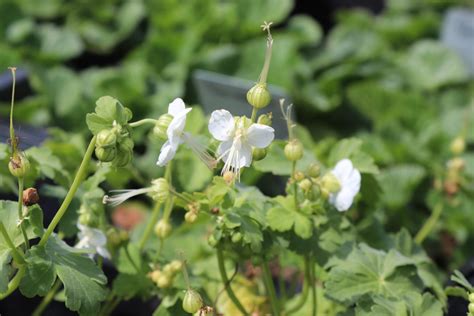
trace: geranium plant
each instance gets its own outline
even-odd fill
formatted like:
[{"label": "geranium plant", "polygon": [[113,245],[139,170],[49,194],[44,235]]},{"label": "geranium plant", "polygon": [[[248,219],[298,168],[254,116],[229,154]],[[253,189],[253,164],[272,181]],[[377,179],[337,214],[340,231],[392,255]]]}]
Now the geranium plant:
[{"label": "geranium plant", "polygon": [[[179,98],[174,99],[160,117],[134,121],[132,111],[114,97],[104,96],[97,100],[95,110],[84,118],[92,136],[77,170],[72,176],[50,161],[48,172],[57,174],[66,188],[61,205],[46,228],[43,224],[43,214],[33,189],[24,190],[25,181],[31,183],[31,173],[42,163],[37,152],[30,163],[28,153],[20,150],[14,127],[14,84],[10,115],[10,139],[8,168],[18,183],[18,201],[0,201],[0,300],[18,290],[26,297],[44,297],[34,314],[39,316],[53,299],[63,299],[66,307],[83,315],[109,315],[122,301],[137,297],[146,300],[159,297],[160,303],[153,315],[267,315],[441,315],[446,305],[446,296],[433,264],[420,245],[440,218],[433,215],[414,240],[405,228],[394,234],[379,232],[381,239],[372,240],[365,227],[352,223],[362,216],[359,205],[373,206],[374,194],[379,188],[374,176],[379,171],[372,158],[362,150],[360,139],[351,138],[342,140],[327,149],[327,153],[317,157],[313,139],[292,118],[292,107],[280,99],[281,113],[258,114],[272,100],[267,85],[273,45],[269,22],[262,26],[267,35],[265,60],[258,82],[248,91],[249,115],[236,117],[226,108],[212,112],[206,128],[190,132],[192,108]],[[108,192],[107,175],[113,170],[124,170],[134,157],[134,135],[142,135],[148,127],[150,138],[163,144],[150,168],[164,168],[163,175],[149,181],[141,188],[116,188]],[[183,171],[176,167],[184,151],[191,151],[202,163],[197,173],[210,171],[214,175],[204,189],[189,192],[181,190],[174,177]],[[114,209],[144,194],[148,205],[144,221],[126,230],[113,225],[109,215]],[[246,174],[259,173],[286,176],[282,195],[267,196],[254,186],[246,185]],[[282,115],[287,123],[288,140],[276,140],[271,115]],[[118,274],[113,278],[106,278],[102,267],[114,266]],[[471,293],[473,288],[463,283]],[[472,301],[472,293],[466,295]]]}]

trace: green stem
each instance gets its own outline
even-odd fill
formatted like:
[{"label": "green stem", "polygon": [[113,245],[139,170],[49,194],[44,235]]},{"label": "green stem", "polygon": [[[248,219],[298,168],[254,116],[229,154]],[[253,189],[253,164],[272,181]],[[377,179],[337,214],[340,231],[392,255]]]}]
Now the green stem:
[{"label": "green stem", "polygon": [[265,55],[264,65],[261,72],[259,79],[259,83],[261,84],[265,84],[267,80],[268,73],[269,71],[272,53],[272,48],[273,40],[269,28],[268,30],[267,47]]},{"label": "green stem", "polygon": [[422,244],[422,243],[432,230],[436,224],[442,212],[443,208],[442,202],[435,205],[435,206],[432,213],[428,219],[416,235],[415,238],[415,242],[418,244]]},{"label": "green stem", "polygon": [[298,211],[299,209],[297,192],[297,183],[295,178],[296,168],[296,161],[293,161],[292,164],[292,176],[293,184],[294,198],[295,210]]},{"label": "green stem", "polygon": [[161,204],[160,203],[156,203],[151,215],[149,219],[143,235],[139,243],[139,250],[143,249],[153,230],[154,226],[156,223],[158,219],[161,208]]},{"label": "green stem", "polygon": [[251,122],[254,123],[255,123],[257,116],[258,109],[255,107],[253,107],[251,117]]},{"label": "green stem", "polygon": [[0,233],[2,234],[3,238],[12,251],[12,256],[16,263],[20,264],[24,264],[25,262],[24,257],[21,251],[16,248],[11,239],[3,223],[3,222],[0,221]]},{"label": "green stem", "polygon": [[24,186],[24,179],[22,178],[18,178],[18,216],[20,223],[20,229],[22,233],[25,243],[26,249],[30,249],[30,245],[28,237],[24,226],[23,217],[23,211],[22,213],[23,208],[23,204],[22,197]]},{"label": "green stem", "polygon": [[306,255],[304,263],[305,275],[305,279],[303,285],[303,289],[299,300],[296,304],[296,305],[289,309],[287,313],[287,315],[293,314],[294,313],[300,310],[304,305],[305,304],[308,297],[309,291],[309,285],[311,281],[310,270],[310,266],[308,257]]},{"label": "green stem", "polygon": [[87,172],[87,169],[93,152],[95,147],[96,139],[95,135],[91,140],[72,184],[63,202],[47,229],[39,243],[40,246],[44,246],[57,225],[66,212],[68,207],[72,201],[75,195]]},{"label": "green stem", "polygon": [[278,316],[280,315],[280,311],[275,289],[274,284],[268,263],[263,257],[262,260],[262,272],[263,280],[265,284],[267,290],[267,294],[269,297],[271,305],[273,311],[273,315]]},{"label": "green stem", "polygon": [[248,314],[243,306],[235,294],[231,287],[231,285],[226,273],[223,255],[222,249],[218,248],[217,249],[217,257],[219,269],[222,281],[223,281],[228,296],[243,315],[248,315]]},{"label": "green stem", "polygon": [[15,94],[16,78],[16,69],[17,68],[13,67],[8,68],[11,70],[13,83],[12,84],[11,104],[10,117],[10,138],[12,145],[13,152],[16,152],[16,143],[14,131],[13,122],[14,99]]},{"label": "green stem", "polygon": [[8,285],[7,290],[5,293],[0,293],[0,300],[2,300],[7,297],[17,289],[20,283],[20,282],[24,275],[26,271],[26,266],[22,265],[24,266],[21,266],[13,279],[10,281]]},{"label": "green stem", "polygon": [[37,307],[33,313],[32,316],[41,316],[42,314],[46,308],[50,303],[56,294],[59,289],[61,285],[61,283],[59,279],[57,279],[55,284],[54,285],[49,291],[38,306]]},{"label": "green stem", "polygon": [[310,275],[312,291],[312,315],[315,316],[317,312],[317,293],[315,271],[314,265],[315,267],[315,265],[312,259],[309,261],[310,267]]},{"label": "green stem", "polygon": [[133,127],[137,127],[148,123],[152,124],[156,124],[157,120],[148,118],[134,122],[130,123],[129,122],[129,126],[133,128]]}]

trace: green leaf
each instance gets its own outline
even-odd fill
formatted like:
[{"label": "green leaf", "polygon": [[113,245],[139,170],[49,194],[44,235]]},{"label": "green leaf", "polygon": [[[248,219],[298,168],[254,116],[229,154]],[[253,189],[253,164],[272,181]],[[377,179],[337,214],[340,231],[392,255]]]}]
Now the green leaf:
[{"label": "green leaf", "polygon": [[423,90],[434,90],[449,84],[461,83],[468,79],[468,75],[465,66],[459,57],[452,51],[437,41],[429,40],[424,40],[415,43],[408,51],[406,55],[399,60],[399,66],[404,72],[411,85],[416,88]]},{"label": "green leaf", "polygon": [[28,222],[32,229],[34,234],[37,236],[41,237],[43,235],[44,231],[43,216],[43,212],[41,208],[38,204],[36,204],[28,208],[28,214],[27,218]]},{"label": "green leaf", "polygon": [[66,27],[60,28],[52,24],[46,24],[44,25],[40,25],[37,30],[39,38],[41,42],[40,53],[42,57],[49,59],[63,60],[72,58],[78,56],[84,49],[81,39],[77,33]]},{"label": "green leaf", "polygon": [[3,251],[0,255],[0,293],[3,293],[7,291],[7,289],[9,281],[9,277],[11,270],[11,268],[9,264],[11,259],[10,256],[10,251]]},{"label": "green leaf", "polygon": [[96,265],[94,261],[80,251],[67,245],[56,237],[54,236],[50,238],[45,246],[33,246],[26,256],[27,266],[27,270],[25,275],[20,284],[20,290],[25,296],[30,297],[37,295],[43,296],[47,293],[54,283],[57,275],[64,285],[66,298],[66,306],[73,311],[77,311],[81,314],[93,314],[97,313],[101,301],[105,300],[107,292],[104,286],[107,281],[106,277]]},{"label": "green leaf", "polygon": [[295,15],[290,19],[287,30],[295,37],[298,38],[299,42],[304,45],[310,45],[315,46],[321,41],[322,37],[322,30],[319,24],[315,20],[308,16],[304,15]]},{"label": "green leaf", "polygon": [[370,306],[366,306],[363,308],[356,308],[356,315],[373,316],[400,316],[404,315],[409,316],[439,316],[443,315],[442,305],[429,293],[426,293],[422,295],[418,293],[414,293],[409,296],[404,295],[397,299],[391,298],[391,299],[380,296],[373,297],[374,304]]},{"label": "green leaf", "polygon": [[102,130],[112,128],[115,122],[121,125],[125,125],[132,117],[132,113],[129,109],[125,107],[116,99],[112,97],[108,96],[104,96],[99,98],[96,102],[95,113],[91,113],[87,114],[86,118],[86,122],[90,130],[94,134],[96,134]]},{"label": "green leaf", "polygon": [[273,230],[282,232],[289,231],[293,227],[296,234],[303,239],[307,239],[311,237],[313,232],[313,224],[310,218],[306,215],[296,210],[293,196],[290,195],[285,197],[279,196],[275,198],[276,205],[269,209],[266,217],[269,225]]},{"label": "green leaf", "polygon": [[337,163],[339,161],[346,158],[350,159],[355,167],[362,173],[377,174],[379,171],[372,158],[361,149],[362,144],[362,140],[355,138],[348,138],[340,141],[333,147],[330,153],[328,158],[328,162],[330,166],[335,166]]},{"label": "green leaf", "polygon": [[329,272],[326,284],[327,292],[333,299],[343,302],[354,302],[363,296],[382,295],[386,297],[396,297],[410,293],[416,293],[420,291],[419,282],[415,275],[414,262],[397,251],[393,250],[386,252],[374,249],[364,244],[360,244],[354,248],[350,254],[344,259],[337,259]]},{"label": "green leaf", "polygon": [[180,150],[177,156],[177,166],[176,170],[180,170],[177,172],[177,176],[179,183],[184,190],[188,192],[193,192],[201,190],[201,189],[212,180],[213,172],[207,168],[207,167],[192,151],[188,150]]}]

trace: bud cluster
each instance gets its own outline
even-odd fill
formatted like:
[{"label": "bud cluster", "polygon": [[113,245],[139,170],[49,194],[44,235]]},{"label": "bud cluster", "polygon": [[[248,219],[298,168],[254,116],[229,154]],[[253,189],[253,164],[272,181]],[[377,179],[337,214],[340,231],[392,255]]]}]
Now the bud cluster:
[{"label": "bud cluster", "polygon": [[159,288],[169,288],[173,283],[174,279],[183,266],[182,262],[178,260],[174,260],[167,264],[161,269],[156,269],[149,273],[148,276]]},{"label": "bud cluster", "polygon": [[110,162],[117,167],[122,167],[127,165],[131,161],[134,144],[130,137],[128,129],[116,124],[110,129],[104,129],[97,133],[96,138],[96,143],[95,154],[99,161],[104,162]]}]

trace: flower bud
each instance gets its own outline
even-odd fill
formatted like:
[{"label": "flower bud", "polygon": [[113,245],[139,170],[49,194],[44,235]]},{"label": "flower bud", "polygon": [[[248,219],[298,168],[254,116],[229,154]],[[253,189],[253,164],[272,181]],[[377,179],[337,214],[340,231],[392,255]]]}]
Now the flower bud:
[{"label": "flower bud", "polygon": [[309,166],[308,171],[308,175],[311,177],[315,178],[319,177],[320,173],[320,166],[318,164],[314,163],[313,163]]},{"label": "flower bud", "polygon": [[214,235],[210,235],[208,238],[208,242],[211,247],[215,247],[217,245],[217,241]]},{"label": "flower bud", "polygon": [[100,131],[97,135],[96,142],[97,147],[114,147],[116,146],[117,138],[115,131],[107,129],[105,129]]},{"label": "flower bud", "polygon": [[257,121],[258,124],[266,125],[267,126],[271,126],[272,122],[272,112],[260,115]]},{"label": "flower bud", "polygon": [[116,158],[117,151],[115,147],[96,147],[95,150],[95,154],[98,160],[102,162],[110,162]]},{"label": "flower bud", "polygon": [[165,140],[168,138],[167,135],[167,129],[173,118],[173,116],[169,114],[164,114],[159,117],[159,118],[153,129],[153,135],[158,137],[160,139]]},{"label": "flower bud", "polygon": [[302,158],[303,154],[303,146],[301,142],[297,139],[294,139],[289,142],[285,145],[284,151],[286,158],[290,161],[296,161]]},{"label": "flower bud", "polygon": [[295,171],[294,178],[295,180],[299,182],[300,181],[301,181],[306,178],[305,177],[305,176],[303,172],[299,171],[297,171],[296,173]]},{"label": "flower bud", "polygon": [[474,314],[474,303],[470,303],[468,306],[468,309],[471,314]]},{"label": "flower bud", "polygon": [[298,184],[301,189],[306,192],[310,190],[312,186],[312,184],[311,180],[307,179],[304,179]]},{"label": "flower bud", "polygon": [[258,161],[264,159],[266,157],[267,153],[267,152],[266,148],[253,148],[252,155],[252,157],[254,161]]},{"label": "flower bud", "polygon": [[223,178],[226,183],[230,185],[233,182],[235,174],[231,171],[227,171],[223,174]]},{"label": "flower bud", "polygon": [[473,292],[469,294],[469,298],[468,296],[470,302],[473,303],[474,303],[474,292]]},{"label": "flower bud", "polygon": [[88,212],[86,213],[81,213],[79,216],[78,220],[80,224],[91,227],[94,226],[95,223],[93,215]]},{"label": "flower bud", "polygon": [[168,183],[166,179],[164,178],[159,178],[152,181],[152,191],[148,194],[157,202],[163,203],[169,196],[170,194],[170,188]]},{"label": "flower bud", "polygon": [[28,172],[30,168],[30,163],[29,161],[23,153],[18,153],[13,157],[11,158],[8,166],[10,172],[14,177],[19,178],[23,178]]},{"label": "flower bud", "polygon": [[183,263],[179,260],[174,260],[169,263],[172,272],[175,273],[179,272],[182,268],[183,267]]},{"label": "flower bud", "polygon": [[330,173],[325,174],[322,179],[321,182],[321,187],[323,191],[328,191],[326,192],[333,193],[338,192],[341,188],[339,180],[336,177],[333,173],[329,172]]},{"label": "flower bud", "polygon": [[155,270],[148,273],[148,277],[154,282],[157,283],[158,281],[158,280],[162,274],[163,273],[159,270]]},{"label": "flower bud", "polygon": [[163,220],[158,221],[154,228],[156,234],[159,238],[163,239],[167,237],[171,232],[172,228],[170,223],[166,220],[162,219]]},{"label": "flower bud", "polygon": [[121,229],[119,232],[120,239],[124,242],[129,240],[130,236],[129,237],[129,232],[127,230]]},{"label": "flower bud", "polygon": [[233,243],[238,243],[242,238],[242,234],[240,232],[236,232],[232,235],[231,239]]},{"label": "flower bud", "polygon": [[265,107],[269,104],[271,100],[271,96],[267,88],[267,87],[266,83],[258,83],[252,87],[247,93],[247,100],[249,104],[258,109],[260,109]]},{"label": "flower bud", "polygon": [[156,279],[156,283],[158,287],[163,288],[167,288],[171,286],[172,282],[170,277],[162,273],[161,273],[159,277]]},{"label": "flower bud", "polygon": [[115,228],[112,227],[108,229],[106,233],[108,243],[112,246],[115,247],[120,245],[122,241],[118,232]]},{"label": "flower bud", "polygon": [[466,145],[464,137],[460,136],[458,136],[451,142],[450,149],[453,154],[456,155],[462,154],[464,152]]},{"label": "flower bud", "polygon": [[186,292],[184,297],[182,306],[185,311],[189,313],[193,314],[197,312],[202,308],[203,302],[201,297],[199,293],[189,288]]},{"label": "flower bud", "polygon": [[187,213],[186,211],[185,217],[185,221],[188,223],[193,223],[197,220],[197,216],[196,212],[188,211]]}]

